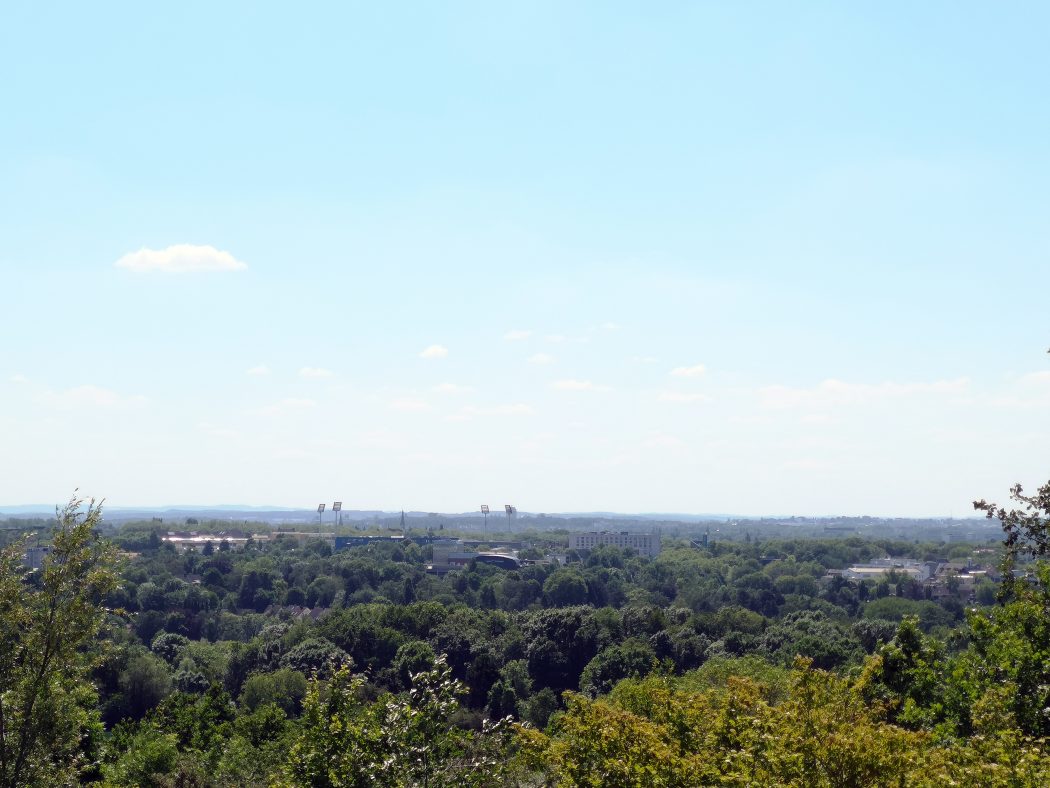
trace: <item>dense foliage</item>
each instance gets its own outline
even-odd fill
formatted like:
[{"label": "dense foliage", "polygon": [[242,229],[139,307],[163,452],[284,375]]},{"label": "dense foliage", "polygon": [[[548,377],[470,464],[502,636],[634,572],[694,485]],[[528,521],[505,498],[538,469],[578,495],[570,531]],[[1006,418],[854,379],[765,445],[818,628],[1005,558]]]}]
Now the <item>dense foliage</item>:
[{"label": "dense foliage", "polygon": [[60,514],[42,570],[26,571],[17,541],[0,553],[0,682],[0,772],[6,785],[71,784],[219,786],[248,785],[944,785],[1047,785],[1045,737],[1050,736],[1050,570],[1044,565],[1048,492],[1045,488],[1018,512],[978,502],[1006,525],[1006,581],[997,601],[993,584],[980,584],[966,597],[955,586],[936,598],[906,574],[857,583],[827,572],[886,555],[924,560],[970,558],[975,546],[849,539],[784,539],[695,546],[670,540],[656,559],[606,546],[564,563],[539,561],[511,571],[479,563],[441,576],[427,573],[428,547],[405,539],[334,552],[329,543],[253,540],[239,550],[219,540],[196,552],[178,553],[155,524],[131,525],[114,535],[124,552],[118,567],[94,532],[100,521],[97,506],[82,514],[76,501]]}]

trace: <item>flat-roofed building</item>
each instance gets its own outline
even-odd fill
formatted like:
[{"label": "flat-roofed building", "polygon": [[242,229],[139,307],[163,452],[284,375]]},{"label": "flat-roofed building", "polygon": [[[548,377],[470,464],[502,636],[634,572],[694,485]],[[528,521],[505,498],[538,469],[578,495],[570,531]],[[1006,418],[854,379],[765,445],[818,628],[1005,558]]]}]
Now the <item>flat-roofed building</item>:
[{"label": "flat-roofed building", "polygon": [[472,561],[496,566],[506,569],[516,569],[520,567],[520,563],[516,556],[511,554],[493,552],[479,553],[473,550],[466,549],[460,540],[435,540],[432,545],[433,555],[432,564],[428,567],[429,571],[439,574],[457,569],[468,567]]},{"label": "flat-roofed building", "polygon": [[621,548],[631,548],[644,555],[655,556],[659,554],[661,549],[661,543],[659,534],[645,533],[615,532],[596,532],[570,533],[569,542],[569,548],[579,551],[583,550],[588,551],[600,546],[615,546]]},{"label": "flat-roofed building", "polygon": [[899,576],[907,576],[922,582],[928,579],[932,572],[932,567],[927,563],[909,559],[876,559],[868,563],[854,565],[840,572],[845,579],[857,582],[866,580],[879,581],[892,574]]}]

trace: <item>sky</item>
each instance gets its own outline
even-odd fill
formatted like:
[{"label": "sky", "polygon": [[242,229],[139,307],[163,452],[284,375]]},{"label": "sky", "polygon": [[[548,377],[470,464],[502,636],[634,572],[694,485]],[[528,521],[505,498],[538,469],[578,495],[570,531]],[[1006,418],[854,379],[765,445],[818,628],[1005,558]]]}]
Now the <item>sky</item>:
[{"label": "sky", "polygon": [[341,499],[346,508],[461,512],[513,503],[523,512],[588,511],[971,517],[974,498],[1004,499],[1014,481],[1033,487],[1050,477],[1050,224],[1050,104],[1046,101],[1048,5],[1040,3],[242,3],[99,3],[5,5],[0,28],[0,505],[63,502],[74,488],[118,506],[230,504],[300,506]]}]

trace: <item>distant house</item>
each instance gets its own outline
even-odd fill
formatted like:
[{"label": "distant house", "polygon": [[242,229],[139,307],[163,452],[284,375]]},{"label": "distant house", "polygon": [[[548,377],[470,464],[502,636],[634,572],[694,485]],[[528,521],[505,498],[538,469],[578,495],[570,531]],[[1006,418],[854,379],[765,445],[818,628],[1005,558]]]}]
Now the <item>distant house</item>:
[{"label": "distant house", "polygon": [[998,582],[1002,577],[994,567],[975,564],[970,561],[962,562],[941,562],[932,576],[926,584],[930,598],[937,601],[954,597],[964,601],[973,598],[978,583],[982,581]]}]

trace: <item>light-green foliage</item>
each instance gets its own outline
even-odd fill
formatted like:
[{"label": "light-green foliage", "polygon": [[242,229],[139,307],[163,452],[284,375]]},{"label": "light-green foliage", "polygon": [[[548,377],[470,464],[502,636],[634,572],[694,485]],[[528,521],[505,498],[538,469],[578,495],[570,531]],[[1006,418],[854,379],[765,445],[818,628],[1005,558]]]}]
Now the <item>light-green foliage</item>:
[{"label": "light-green foliage", "polygon": [[23,544],[19,542],[0,550],[0,786],[59,785],[73,782],[91,754],[85,751],[99,730],[94,692],[84,678],[90,661],[85,649],[100,629],[105,613],[99,601],[116,586],[112,549],[95,537],[94,530],[101,521],[101,507],[92,500],[84,511],[82,500],[74,498],[58,513],[50,551],[41,569],[28,576],[22,561]]},{"label": "light-green foliage", "polygon": [[304,706],[301,736],[291,749],[282,785],[318,788],[361,786],[391,787],[412,786],[499,786],[505,766],[504,754],[510,735],[509,721],[489,724],[478,734],[455,727],[450,721],[460,706],[457,699],[466,689],[453,678],[443,658],[438,659],[432,670],[413,675],[411,690],[402,695],[387,695],[370,704],[362,699],[363,678],[342,667],[327,683],[312,681]]},{"label": "light-green foliage", "polygon": [[273,672],[252,674],[245,683],[240,698],[241,705],[253,712],[258,708],[267,704],[276,704],[287,714],[297,714],[300,708],[307,691],[307,679],[301,672],[287,668],[283,668]]},{"label": "light-green foliage", "polygon": [[1003,699],[988,697],[980,703],[983,728],[972,739],[942,743],[929,731],[911,731],[887,722],[851,681],[814,668],[800,658],[791,673],[787,696],[774,704],[753,680],[729,676],[723,688],[692,692],[683,690],[666,675],[622,682],[610,696],[595,700],[567,692],[567,710],[556,716],[546,734],[527,729],[520,732],[521,763],[532,769],[536,783],[571,788],[614,786],[645,788],[701,786],[788,786],[823,787],[980,785],[985,786],[1045,786],[1050,778],[1045,742],[1028,738],[1009,725]]}]

